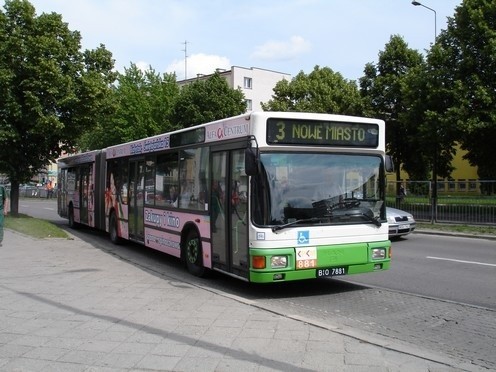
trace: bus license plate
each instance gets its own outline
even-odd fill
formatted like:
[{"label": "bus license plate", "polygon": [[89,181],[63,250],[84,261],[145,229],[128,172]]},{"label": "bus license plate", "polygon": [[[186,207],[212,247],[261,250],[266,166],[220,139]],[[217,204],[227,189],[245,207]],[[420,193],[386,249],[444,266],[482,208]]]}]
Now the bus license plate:
[{"label": "bus license plate", "polygon": [[337,276],[346,275],[347,273],[347,268],[345,267],[334,267],[336,268],[316,269],[316,277],[324,277]]}]

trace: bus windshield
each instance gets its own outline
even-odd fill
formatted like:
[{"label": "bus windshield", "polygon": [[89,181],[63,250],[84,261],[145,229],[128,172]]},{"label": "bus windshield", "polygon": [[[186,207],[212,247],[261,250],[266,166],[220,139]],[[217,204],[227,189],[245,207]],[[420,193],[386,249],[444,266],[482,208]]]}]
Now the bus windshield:
[{"label": "bus windshield", "polygon": [[384,218],[384,187],[381,156],[368,155],[314,153],[286,153],[261,153],[261,177],[254,184],[253,202],[254,222],[260,226],[276,226],[275,230],[299,224],[339,224],[372,223],[379,226]]}]

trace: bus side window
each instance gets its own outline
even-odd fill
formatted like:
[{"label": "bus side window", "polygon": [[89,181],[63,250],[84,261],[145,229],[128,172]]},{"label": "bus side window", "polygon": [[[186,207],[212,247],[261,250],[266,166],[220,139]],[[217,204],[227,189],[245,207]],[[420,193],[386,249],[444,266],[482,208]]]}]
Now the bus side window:
[{"label": "bus side window", "polygon": [[181,182],[180,195],[180,207],[183,208],[189,208],[192,197],[191,188],[186,181]]},{"label": "bus side window", "polygon": [[184,208],[204,211],[208,205],[207,190],[208,180],[207,182],[206,176],[208,173],[208,161],[209,153],[207,147],[200,147],[200,148],[181,150],[180,175],[180,181],[181,182],[179,207]]},{"label": "bus side window", "polygon": [[177,207],[177,194],[179,190],[179,178],[178,155],[177,151],[172,153],[164,154],[157,157],[156,187],[157,190],[162,194],[163,200],[155,205],[169,206],[173,206]]},{"label": "bus side window", "polygon": [[167,203],[167,199],[165,187],[165,171],[166,167],[163,156],[158,156],[157,159],[155,177],[155,206],[165,206]]}]

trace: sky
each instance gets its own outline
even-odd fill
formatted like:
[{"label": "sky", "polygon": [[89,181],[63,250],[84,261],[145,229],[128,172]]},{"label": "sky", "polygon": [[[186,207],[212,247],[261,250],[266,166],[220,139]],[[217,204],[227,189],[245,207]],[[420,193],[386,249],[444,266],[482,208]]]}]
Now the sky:
[{"label": "sky", "polygon": [[[379,52],[383,50],[393,34],[402,36],[410,48],[424,53],[447,24],[447,18],[452,17],[463,0],[421,0],[422,6],[413,6],[410,0],[39,0],[30,0],[37,14],[54,12],[60,14],[71,30],[81,32],[82,49],[96,49],[101,43],[113,54],[116,69],[121,72],[133,63],[143,69],[153,68],[157,73],[176,73],[177,80],[195,77],[199,74],[211,74],[218,68],[230,70],[230,66],[253,67],[285,73],[294,76],[300,72],[309,74],[315,66],[328,67],[350,81],[361,78],[366,63],[377,63]],[[3,12],[4,0],[0,0]]]}]

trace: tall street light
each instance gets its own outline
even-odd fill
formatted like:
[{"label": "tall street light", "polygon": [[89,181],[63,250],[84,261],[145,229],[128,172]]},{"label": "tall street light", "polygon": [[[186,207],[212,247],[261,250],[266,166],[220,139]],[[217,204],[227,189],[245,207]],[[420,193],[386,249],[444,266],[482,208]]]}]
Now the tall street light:
[{"label": "tall street light", "polygon": [[[432,178],[433,178],[432,182],[433,186],[432,191],[432,221],[436,223],[437,217],[437,198],[438,190],[437,185],[438,149],[438,135],[437,124],[436,129],[434,150],[434,154],[432,174]],[[424,5],[417,1],[413,0],[412,3],[415,6],[421,6],[433,12],[434,14],[434,45],[436,44],[437,36],[437,14],[435,10],[429,7]]]},{"label": "tall street light", "polygon": [[434,39],[434,43],[436,42],[437,36],[437,14],[435,10],[419,2],[414,0],[412,3],[415,6],[421,6],[433,12],[434,14],[434,35],[435,35]]}]

